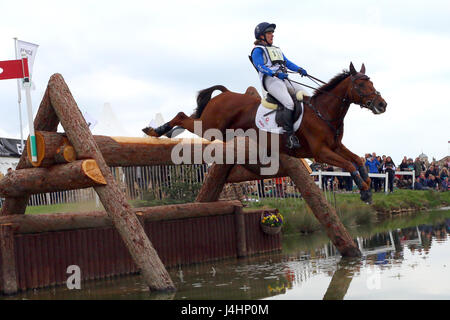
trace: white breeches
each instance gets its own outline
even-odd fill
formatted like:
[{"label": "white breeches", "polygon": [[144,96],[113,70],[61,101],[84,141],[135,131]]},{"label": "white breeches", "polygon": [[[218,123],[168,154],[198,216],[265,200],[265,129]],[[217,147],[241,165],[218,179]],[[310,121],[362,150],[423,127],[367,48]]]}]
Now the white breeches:
[{"label": "white breeches", "polygon": [[279,101],[287,108],[294,111],[294,102],[292,99],[290,94],[295,95],[299,90],[304,90],[301,85],[274,77],[266,76],[265,79],[265,86],[268,92]]}]

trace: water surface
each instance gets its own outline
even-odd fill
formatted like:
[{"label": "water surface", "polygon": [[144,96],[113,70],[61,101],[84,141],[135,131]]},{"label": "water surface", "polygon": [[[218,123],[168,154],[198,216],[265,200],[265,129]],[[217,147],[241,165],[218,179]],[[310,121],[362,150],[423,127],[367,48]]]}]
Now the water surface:
[{"label": "water surface", "polygon": [[178,292],[167,294],[150,294],[138,275],[83,282],[81,290],[69,290],[64,287],[28,291],[6,299],[203,299],[401,299],[450,299],[450,210],[441,210],[388,220],[372,225],[349,230],[361,249],[364,257],[356,259],[342,259],[324,233],[283,236],[283,252],[261,255],[240,259],[232,259],[189,266],[180,266],[169,270]]}]

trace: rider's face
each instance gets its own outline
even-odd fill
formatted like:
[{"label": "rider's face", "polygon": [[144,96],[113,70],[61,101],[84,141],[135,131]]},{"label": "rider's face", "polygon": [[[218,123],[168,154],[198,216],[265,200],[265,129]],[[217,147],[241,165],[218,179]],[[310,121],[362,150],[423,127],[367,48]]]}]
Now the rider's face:
[{"label": "rider's face", "polygon": [[[266,39],[268,44],[272,45],[273,43],[273,39],[274,33],[272,32],[266,32],[265,35]],[[261,36],[262,38],[264,37],[262,36]]]}]

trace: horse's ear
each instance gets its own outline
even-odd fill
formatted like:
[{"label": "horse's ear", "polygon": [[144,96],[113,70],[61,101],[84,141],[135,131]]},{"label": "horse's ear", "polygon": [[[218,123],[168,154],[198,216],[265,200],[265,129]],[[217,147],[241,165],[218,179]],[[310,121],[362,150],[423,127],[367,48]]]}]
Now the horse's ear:
[{"label": "horse's ear", "polygon": [[357,73],[354,67],[352,62],[351,61],[349,69],[351,74],[351,75],[355,75]]},{"label": "horse's ear", "polygon": [[365,74],[365,70],[366,71],[364,63],[363,63],[361,67],[360,73]]}]

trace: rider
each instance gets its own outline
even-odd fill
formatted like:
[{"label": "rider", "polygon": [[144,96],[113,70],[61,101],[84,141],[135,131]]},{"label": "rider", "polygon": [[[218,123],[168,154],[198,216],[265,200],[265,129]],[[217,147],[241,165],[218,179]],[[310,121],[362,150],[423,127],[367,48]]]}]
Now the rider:
[{"label": "rider", "polygon": [[262,22],[256,26],[254,33],[256,39],[254,48],[251,54],[251,60],[257,70],[261,80],[263,88],[280,102],[285,108],[282,109],[280,117],[283,123],[282,127],[286,131],[287,145],[289,149],[299,148],[300,144],[294,133],[293,127],[294,121],[294,102],[290,94],[291,93],[295,95],[302,87],[289,81],[286,68],[292,71],[298,72],[302,77],[307,75],[306,70],[289,61],[278,47],[273,46],[273,35],[276,25],[266,22]]}]

